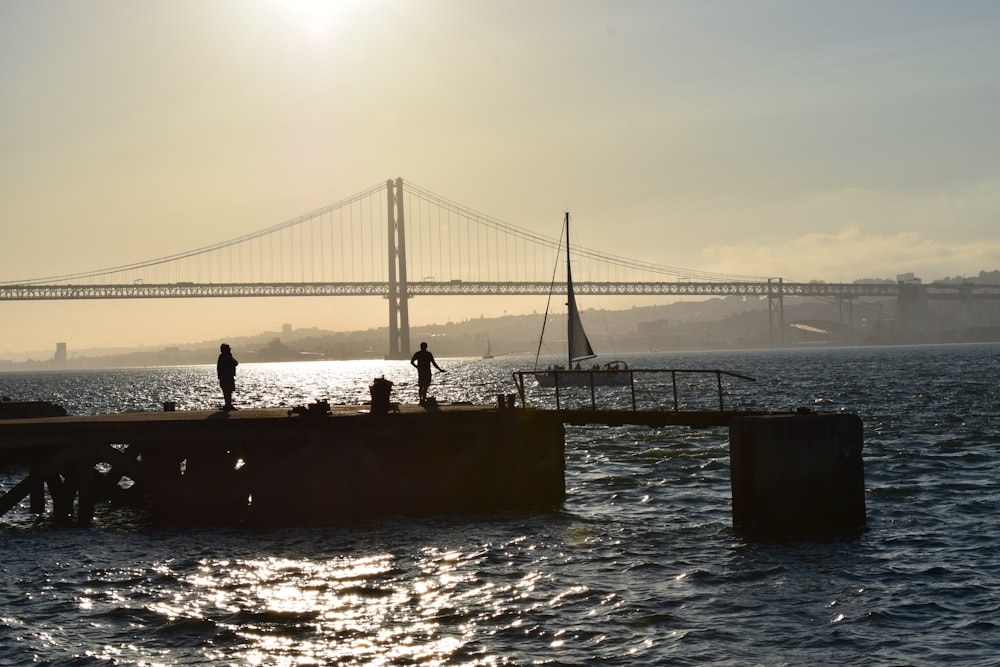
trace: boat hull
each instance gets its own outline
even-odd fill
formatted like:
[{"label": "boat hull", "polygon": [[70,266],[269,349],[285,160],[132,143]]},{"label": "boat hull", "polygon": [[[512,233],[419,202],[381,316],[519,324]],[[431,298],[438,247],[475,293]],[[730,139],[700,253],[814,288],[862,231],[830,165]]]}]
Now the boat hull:
[{"label": "boat hull", "polygon": [[630,384],[631,378],[628,372],[604,370],[596,370],[592,371],[545,371],[533,373],[537,384],[542,387],[579,387],[602,386],[626,386]]}]

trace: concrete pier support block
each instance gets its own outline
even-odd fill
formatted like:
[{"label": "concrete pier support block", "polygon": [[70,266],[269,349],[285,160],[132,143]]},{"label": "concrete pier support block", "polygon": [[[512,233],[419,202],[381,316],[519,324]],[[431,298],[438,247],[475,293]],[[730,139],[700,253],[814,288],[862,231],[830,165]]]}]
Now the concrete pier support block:
[{"label": "concrete pier support block", "polygon": [[863,440],[862,420],[856,415],[802,412],[793,414],[751,416],[736,418],[730,423],[730,447],[733,524],[735,528],[755,532],[825,534],[854,530],[863,527],[866,517],[862,452]]},{"label": "concrete pier support block", "polygon": [[374,420],[367,416],[354,419],[340,418],[332,426],[324,420],[295,420],[287,423],[281,447],[265,442],[247,443],[243,448],[250,485],[252,519],[266,521],[353,519],[400,514],[469,513],[557,507],[565,498],[564,425],[557,419],[521,410],[498,410],[493,412],[400,414]]}]

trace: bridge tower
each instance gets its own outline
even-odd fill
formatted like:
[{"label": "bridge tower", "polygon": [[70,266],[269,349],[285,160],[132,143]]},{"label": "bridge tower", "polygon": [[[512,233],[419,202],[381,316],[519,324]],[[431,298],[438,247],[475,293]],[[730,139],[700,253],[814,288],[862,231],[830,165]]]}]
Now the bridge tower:
[{"label": "bridge tower", "polygon": [[784,345],[783,295],[783,278],[778,278],[769,278],[767,282],[768,286],[769,324],[770,343],[773,345]]},{"label": "bridge tower", "polygon": [[389,313],[389,352],[386,359],[409,359],[411,355],[409,334],[405,236],[404,224],[403,179],[398,177],[394,183],[391,179],[386,182],[387,198],[388,236],[388,287]]}]

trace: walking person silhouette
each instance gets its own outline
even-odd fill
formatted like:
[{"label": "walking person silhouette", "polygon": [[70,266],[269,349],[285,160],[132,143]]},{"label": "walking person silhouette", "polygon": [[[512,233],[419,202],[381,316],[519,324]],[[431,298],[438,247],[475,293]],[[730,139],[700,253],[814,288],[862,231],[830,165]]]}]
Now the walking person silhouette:
[{"label": "walking person silhouette", "polygon": [[427,399],[427,392],[431,383],[432,373],[432,366],[442,373],[446,371],[438,366],[433,355],[428,349],[428,344],[425,342],[421,342],[419,351],[414,353],[411,359],[411,364],[417,369],[418,375],[418,395],[420,404],[424,404]]}]

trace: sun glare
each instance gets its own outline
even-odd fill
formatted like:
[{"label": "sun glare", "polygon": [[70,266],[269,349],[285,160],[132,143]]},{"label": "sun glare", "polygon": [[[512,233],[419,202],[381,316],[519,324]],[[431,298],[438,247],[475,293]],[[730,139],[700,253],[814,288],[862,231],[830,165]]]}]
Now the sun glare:
[{"label": "sun glare", "polygon": [[361,3],[355,0],[276,0],[272,5],[280,12],[300,26],[308,37],[315,38],[327,37],[339,30]]}]

